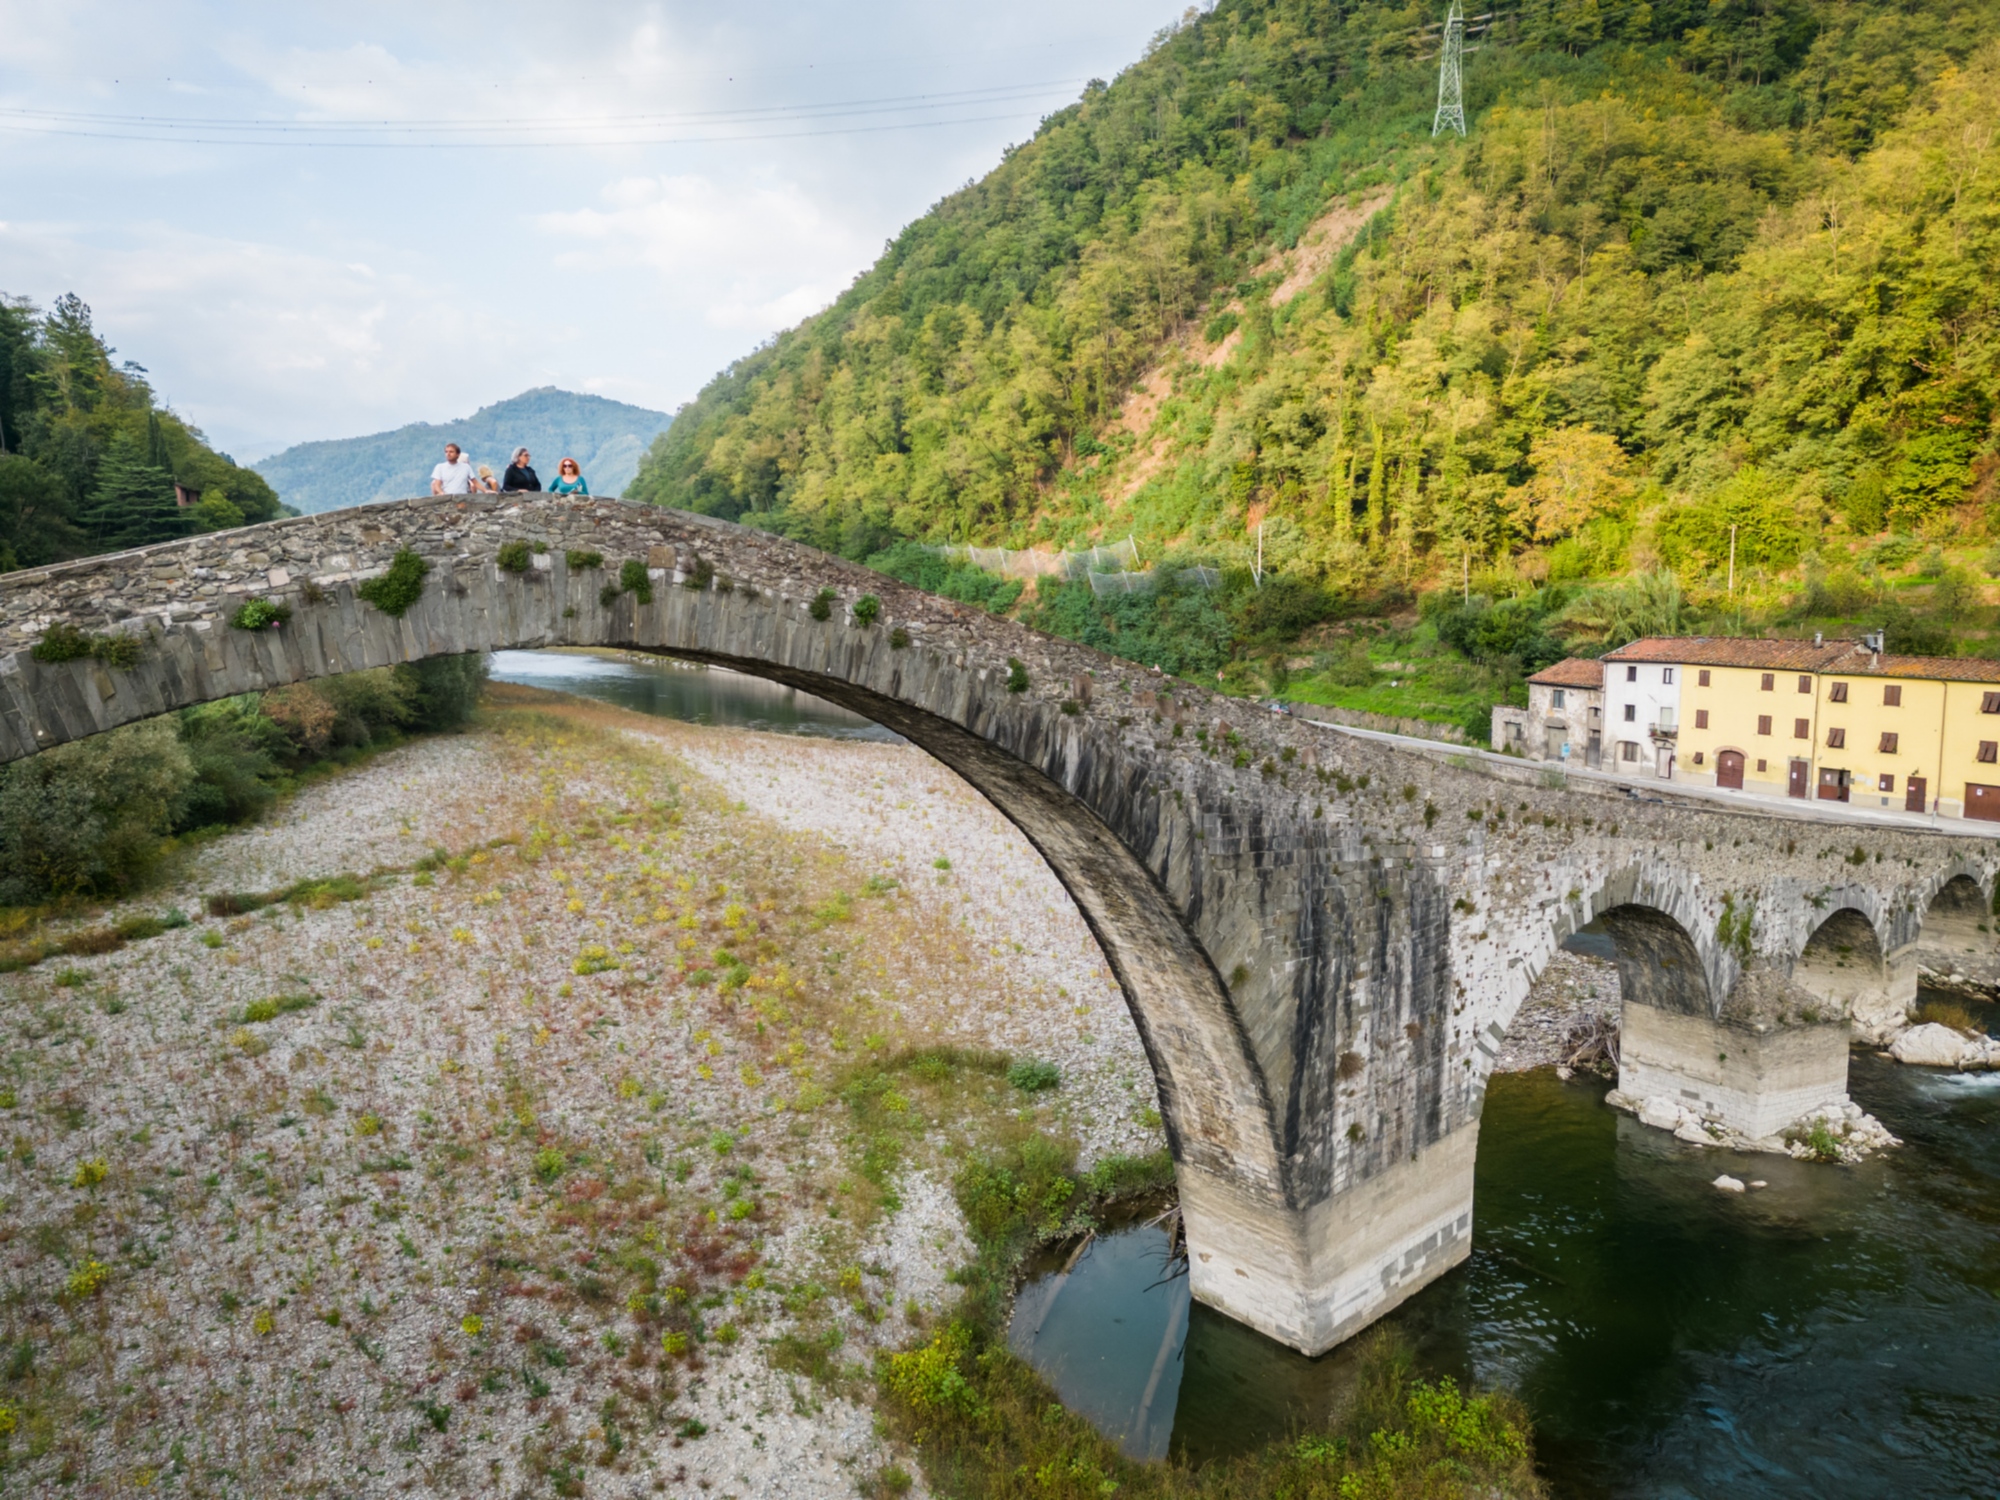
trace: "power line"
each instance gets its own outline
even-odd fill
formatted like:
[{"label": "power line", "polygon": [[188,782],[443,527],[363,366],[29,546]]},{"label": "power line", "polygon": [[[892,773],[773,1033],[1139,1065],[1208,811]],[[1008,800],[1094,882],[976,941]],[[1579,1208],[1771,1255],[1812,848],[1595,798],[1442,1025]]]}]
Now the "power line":
[{"label": "power line", "polygon": [[161,139],[178,139],[178,132],[195,129],[279,134],[283,136],[439,133],[490,134],[511,131],[568,131],[619,128],[672,128],[712,124],[769,123],[998,104],[1039,98],[1081,86],[1081,80],[1056,80],[935,93],[681,113],[469,119],[462,117],[395,119],[316,119],[97,113],[16,107],[0,108],[0,119],[83,130],[106,128],[170,132]]}]

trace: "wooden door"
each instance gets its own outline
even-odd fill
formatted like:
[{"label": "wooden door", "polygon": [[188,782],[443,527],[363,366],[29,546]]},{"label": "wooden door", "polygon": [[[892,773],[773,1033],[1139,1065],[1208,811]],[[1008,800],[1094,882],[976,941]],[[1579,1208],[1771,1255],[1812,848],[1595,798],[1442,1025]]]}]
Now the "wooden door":
[{"label": "wooden door", "polygon": [[1717,755],[1717,785],[1724,788],[1743,789],[1745,758],[1740,751],[1722,750]]},{"label": "wooden door", "polygon": [[1809,762],[1799,759],[1794,759],[1790,761],[1789,771],[1788,794],[1796,798],[1807,798],[1809,794],[1808,778],[1809,774]]},{"label": "wooden door", "polygon": [[1969,819],[2000,822],[2000,786],[1973,784],[1965,784],[1964,816]]},{"label": "wooden door", "polygon": [[[1823,767],[1819,774],[1818,796],[1820,800],[1832,800],[1844,802],[1849,801],[1849,779],[1847,771]],[[1996,820],[2000,820],[2000,811],[1996,811]]]},{"label": "wooden door", "polygon": [[1909,777],[1906,783],[1906,795],[1905,810],[1909,812],[1924,813],[1927,809],[1927,780],[1921,777]]}]

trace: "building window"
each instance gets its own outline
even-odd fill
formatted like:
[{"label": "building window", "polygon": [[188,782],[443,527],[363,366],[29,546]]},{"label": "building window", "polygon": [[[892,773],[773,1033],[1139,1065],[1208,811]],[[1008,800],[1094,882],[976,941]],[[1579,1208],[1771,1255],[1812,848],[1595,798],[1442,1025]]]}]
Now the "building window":
[{"label": "building window", "polygon": [[1845,731],[1841,728],[1833,728],[1828,731],[1826,744],[1829,749],[1842,749],[1845,745]]},{"label": "building window", "polygon": [[1812,689],[1812,680],[1810,676],[1802,674],[1797,679],[1798,691],[1802,694],[1809,694]]},{"label": "building window", "polygon": [[1698,685],[1702,687],[1707,687],[1711,685],[1711,676],[1710,671],[1706,669],[1701,669],[1698,674]]},{"label": "building window", "polygon": [[1627,703],[1624,707],[1623,717],[1626,722],[1634,722],[1636,719],[1636,705]]},{"label": "building window", "polygon": [[1552,708],[1557,709],[1565,708],[1565,690],[1558,688],[1552,692]]},{"label": "building window", "polygon": [[1639,748],[1636,742],[1621,742],[1621,759],[1627,762],[1636,762],[1639,757]]},{"label": "building window", "polygon": [[1989,692],[1982,694],[1981,712],[1989,714],[2000,713],[2000,692]]},{"label": "building window", "polygon": [[1706,730],[1709,726],[1709,711],[1705,709],[1697,709],[1695,717],[1697,729]]},{"label": "building window", "polygon": [[1672,685],[1674,681],[1674,669],[1670,667],[1662,669],[1661,678],[1662,685]]},{"label": "building window", "polygon": [[1700,767],[1704,762],[1704,752],[1696,751],[1693,756],[1693,764]]},{"label": "building window", "polygon": [[1981,763],[1991,764],[2000,759],[2000,742],[1985,741],[1979,743],[1976,759]]},{"label": "building window", "polygon": [[1765,673],[1761,675],[1761,690],[1766,692],[1773,691],[1775,679],[1773,673]]},{"label": "building window", "polygon": [[1836,682],[1830,685],[1829,701],[1836,703],[1848,703],[1848,696],[1849,684],[1845,682]]},{"label": "building window", "polygon": [[1794,737],[1798,739],[1809,739],[1811,730],[1810,720],[1802,718],[1794,720]]},{"label": "building window", "polygon": [[1882,792],[1893,792],[1895,788],[1895,777],[1890,774],[1883,774],[1878,777],[1878,790]]},{"label": "building window", "polygon": [[1763,759],[1759,759],[1756,763],[1756,770],[1760,773],[1766,772],[1767,768],[1767,761]]},{"label": "building window", "polygon": [[1772,718],[1768,715],[1760,715],[1758,719],[1757,734],[1767,736],[1771,734]]},{"label": "building window", "polygon": [[1883,692],[1883,706],[1901,706],[1902,698],[1902,687],[1898,685],[1885,685]]},{"label": "building window", "polygon": [[1897,752],[1898,742],[1898,733],[1885,732],[1881,734],[1878,746],[1878,753],[1891,756]]},{"label": "building window", "polygon": [[1637,682],[1637,670],[1636,665],[1628,665],[1626,669],[1626,681],[1631,682]]}]

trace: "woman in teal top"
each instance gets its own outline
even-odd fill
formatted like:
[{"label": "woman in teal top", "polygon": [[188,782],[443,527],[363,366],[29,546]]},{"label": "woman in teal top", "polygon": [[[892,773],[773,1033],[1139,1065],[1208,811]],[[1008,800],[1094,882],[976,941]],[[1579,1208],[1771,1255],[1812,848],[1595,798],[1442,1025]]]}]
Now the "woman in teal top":
[{"label": "woman in teal top", "polygon": [[576,460],[565,456],[559,463],[557,479],[549,487],[550,493],[588,495],[589,491]]}]

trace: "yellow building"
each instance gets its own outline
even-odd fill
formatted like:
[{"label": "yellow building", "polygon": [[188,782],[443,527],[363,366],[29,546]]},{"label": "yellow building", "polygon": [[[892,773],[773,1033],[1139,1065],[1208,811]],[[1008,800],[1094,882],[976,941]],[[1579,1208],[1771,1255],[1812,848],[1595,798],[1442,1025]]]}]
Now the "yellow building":
[{"label": "yellow building", "polygon": [[1777,796],[1808,797],[1815,782],[1814,750],[1818,723],[1818,679],[1822,665],[1839,658],[1852,642],[1825,643],[1725,638],[1647,638],[1605,654],[1608,674],[1613,663],[1674,664],[1680,686],[1674,779]]},{"label": "yellow building", "polygon": [[2000,821],[2000,662],[1979,659],[1922,657],[1884,653],[1877,640],[1789,641],[1707,638],[1648,638],[1606,654],[1607,683],[1619,675],[1613,663],[1672,664],[1680,684],[1673,779],[1758,793]]}]

